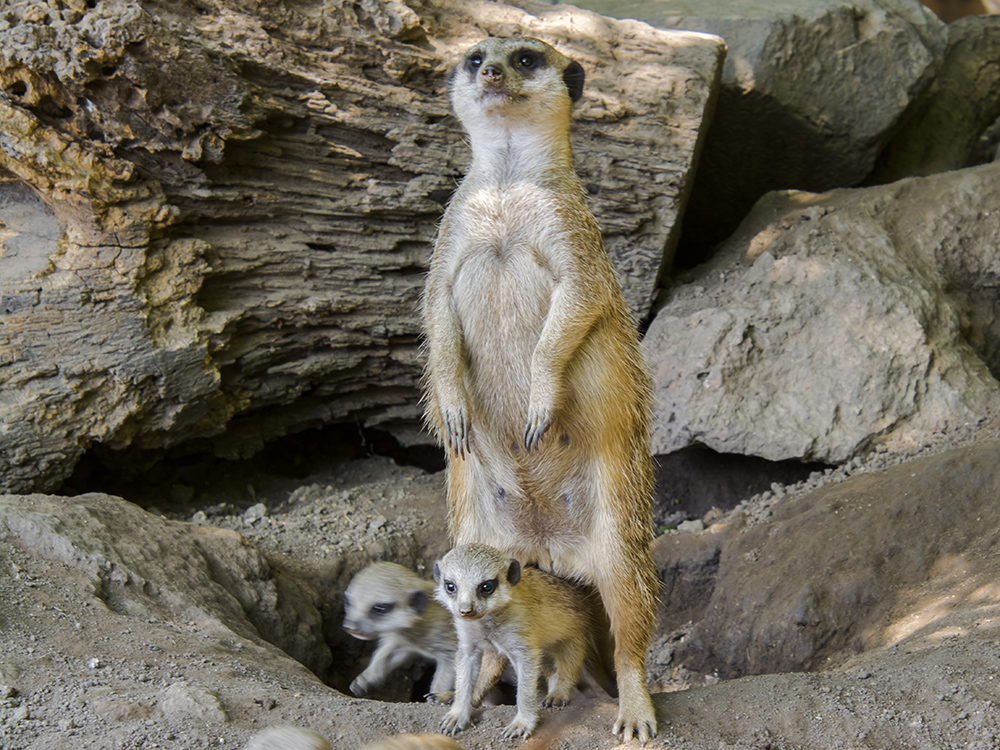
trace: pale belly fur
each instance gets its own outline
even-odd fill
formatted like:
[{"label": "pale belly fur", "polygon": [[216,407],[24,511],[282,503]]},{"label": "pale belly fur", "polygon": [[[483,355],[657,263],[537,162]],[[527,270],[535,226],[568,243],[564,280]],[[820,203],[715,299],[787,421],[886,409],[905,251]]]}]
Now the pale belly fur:
[{"label": "pale belly fur", "polygon": [[539,243],[552,240],[538,234],[536,226],[553,222],[539,207],[540,201],[532,190],[524,189],[499,197],[494,190],[466,203],[475,220],[466,222],[465,258],[455,278],[452,289],[452,302],[460,320],[467,358],[467,392],[477,405],[475,412],[488,420],[488,429],[517,435],[526,425],[530,387],[530,366],[532,355],[545,322],[555,281],[539,249]]},{"label": "pale belly fur", "polygon": [[[580,571],[579,550],[593,519],[593,486],[575,448],[579,436],[572,417],[564,411],[558,414],[538,449],[529,453],[522,448],[531,388],[530,363],[548,313],[555,280],[537,243],[560,241],[560,237],[538,234],[540,202],[538,196],[510,194],[503,199],[486,195],[475,222],[466,222],[465,257],[452,286],[452,303],[461,323],[467,358],[466,391],[471,402],[473,449],[464,466],[475,488],[474,521],[458,542],[479,541],[493,544],[525,561],[537,562],[547,569]],[[555,223],[547,216],[545,224]]]}]

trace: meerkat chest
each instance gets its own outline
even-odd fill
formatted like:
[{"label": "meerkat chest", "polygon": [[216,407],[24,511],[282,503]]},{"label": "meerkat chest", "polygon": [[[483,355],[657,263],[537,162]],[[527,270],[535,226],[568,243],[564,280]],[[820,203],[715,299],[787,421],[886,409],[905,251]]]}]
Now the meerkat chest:
[{"label": "meerkat chest", "polygon": [[455,278],[452,293],[459,314],[467,320],[485,317],[488,325],[515,320],[522,333],[532,328],[531,321],[544,319],[554,285],[559,281],[553,260],[558,247],[565,242],[566,231],[556,201],[548,192],[530,184],[505,188],[484,188],[471,190],[458,215],[452,218],[455,228],[454,244],[460,248],[462,261]]},{"label": "meerkat chest", "polygon": [[530,184],[517,184],[509,187],[490,186],[471,190],[458,218],[464,253],[468,260],[475,263],[478,271],[497,276],[509,275],[520,277],[531,275],[551,278],[553,273],[550,261],[554,243],[558,242],[565,236],[565,228],[560,214],[558,199],[551,192]]}]

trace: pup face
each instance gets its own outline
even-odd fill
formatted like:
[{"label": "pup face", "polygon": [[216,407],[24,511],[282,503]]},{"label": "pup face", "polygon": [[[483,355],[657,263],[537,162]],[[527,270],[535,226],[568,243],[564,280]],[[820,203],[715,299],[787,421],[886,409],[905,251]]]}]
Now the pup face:
[{"label": "pup face", "polygon": [[410,570],[394,563],[381,562],[370,565],[354,576],[345,593],[345,615],[343,627],[350,635],[362,640],[373,640],[387,633],[405,630],[413,626],[423,615],[429,602],[426,584]]},{"label": "pup face", "polygon": [[585,75],[582,67],[542,41],[526,37],[495,38],[491,37],[473,46],[449,75],[449,88],[453,107],[460,120],[471,133],[485,118],[504,119],[508,125],[527,122],[535,127],[544,127],[547,121],[568,124],[571,104],[581,97]]},{"label": "pup face", "polygon": [[497,550],[485,545],[472,544],[456,547],[435,563],[433,571],[436,584],[435,598],[445,606],[457,620],[477,620],[487,615],[497,613],[510,601],[512,588],[520,579],[520,568],[519,563],[504,556]]}]

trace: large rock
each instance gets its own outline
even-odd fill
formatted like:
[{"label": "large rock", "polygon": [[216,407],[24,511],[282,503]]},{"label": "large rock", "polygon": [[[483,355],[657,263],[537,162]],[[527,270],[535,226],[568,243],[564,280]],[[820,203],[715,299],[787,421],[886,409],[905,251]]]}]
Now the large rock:
[{"label": "large rock", "polygon": [[658,27],[702,31],[722,36],[728,48],[720,95],[684,224],[683,252],[687,263],[702,257],[708,246],[727,237],[760,196],[772,189],[824,190],[855,185],[865,179],[905,111],[932,81],[945,48],[947,28],[916,0],[797,0],[790,2],[667,0],[581,0],[575,4],[618,18],[637,18]]},{"label": "large rock", "polygon": [[697,443],[719,452],[751,454],[773,460],[796,459],[840,464],[879,445],[898,448],[923,441],[929,434],[977,420],[998,387],[995,373],[1000,373],[1000,264],[995,243],[1000,231],[1000,164],[860,190],[838,190],[826,194],[774,193],[763,199],[717,256],[675,285],[642,342],[656,388],[652,445],[654,453],[667,453]]},{"label": "large rock", "polygon": [[542,35],[582,62],[590,75],[575,134],[580,169],[636,314],[646,315],[659,273],[676,236],[705,113],[721,68],[722,44],[717,38],[604,19],[586,11],[541,7],[538,15],[489,2],[423,2],[414,9],[390,0],[324,8],[259,2],[140,2],[65,3],[55,0],[11,7],[0,18],[0,401],[0,490],[55,489],[89,447],[158,449],[193,443],[227,457],[253,454],[268,439],[334,421],[419,426],[419,297],[437,221],[469,155],[445,97],[445,72],[466,47],[489,33]]},{"label": "large rock", "polygon": [[787,498],[762,511],[759,505],[733,515],[725,527],[698,534],[676,532],[657,539],[654,555],[665,584],[660,629],[684,628],[687,637],[673,652],[673,664],[727,676],[840,668],[857,653],[874,654],[908,639],[914,649],[948,637],[956,625],[947,616],[978,600],[993,610],[999,559],[994,548],[996,529],[1000,527],[1000,441],[991,440],[877,471],[862,473],[799,498]]},{"label": "large rock", "polygon": [[1000,115],[1000,69],[995,62],[1000,56],[1000,16],[979,16],[962,19],[948,27],[948,45],[942,69],[932,85],[908,115],[905,123],[886,148],[872,177],[873,181],[886,182],[912,175],[923,175],[963,168],[974,165],[979,153],[979,140]]}]

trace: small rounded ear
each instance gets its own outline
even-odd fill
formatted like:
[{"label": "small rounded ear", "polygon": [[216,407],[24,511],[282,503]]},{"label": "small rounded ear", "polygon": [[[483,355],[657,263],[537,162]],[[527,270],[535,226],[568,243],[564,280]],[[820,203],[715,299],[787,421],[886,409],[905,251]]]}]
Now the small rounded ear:
[{"label": "small rounded ear", "polygon": [[441,581],[441,574],[439,561],[435,561],[433,565],[432,572],[432,576],[434,581],[439,584]]},{"label": "small rounded ear", "polygon": [[521,577],[521,570],[519,562],[516,560],[512,560],[508,569],[507,576],[508,583],[515,586],[519,581]]},{"label": "small rounded ear", "polygon": [[578,101],[582,95],[585,78],[585,73],[583,67],[575,61],[571,61],[569,65],[565,70],[563,74],[563,78],[572,102]]},{"label": "small rounded ear", "polygon": [[412,593],[410,599],[410,605],[414,611],[415,611],[419,614],[423,613],[428,603],[428,598],[426,592],[422,590],[417,590]]}]

